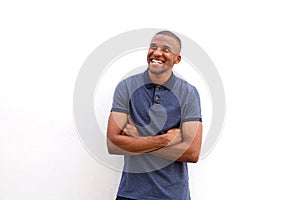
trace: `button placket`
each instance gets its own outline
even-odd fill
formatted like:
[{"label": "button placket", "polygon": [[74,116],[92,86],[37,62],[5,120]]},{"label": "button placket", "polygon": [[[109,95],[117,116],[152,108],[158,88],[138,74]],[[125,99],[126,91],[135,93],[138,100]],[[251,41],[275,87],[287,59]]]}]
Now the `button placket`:
[{"label": "button placket", "polygon": [[154,99],[155,103],[160,104],[160,98],[161,94],[160,90],[160,86],[156,86],[155,88],[155,92]]}]

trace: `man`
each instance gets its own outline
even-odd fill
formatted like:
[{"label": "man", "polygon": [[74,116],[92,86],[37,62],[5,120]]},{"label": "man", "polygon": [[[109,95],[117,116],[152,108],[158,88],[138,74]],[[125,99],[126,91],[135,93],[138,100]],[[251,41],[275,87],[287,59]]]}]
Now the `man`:
[{"label": "man", "polygon": [[143,73],[132,76],[120,82],[115,91],[112,109],[109,117],[107,133],[107,146],[110,154],[117,154],[124,155],[124,166],[122,176],[117,195],[117,200],[169,200],[189,200],[190,198],[187,166],[187,162],[197,162],[199,157],[202,137],[202,124],[200,103],[200,99],[197,90],[185,81],[175,76],[172,71],[174,64],[178,64],[181,59],[180,53],[181,47],[181,40],[173,33],[169,31],[161,31],[153,36],[147,55],[148,69]]}]

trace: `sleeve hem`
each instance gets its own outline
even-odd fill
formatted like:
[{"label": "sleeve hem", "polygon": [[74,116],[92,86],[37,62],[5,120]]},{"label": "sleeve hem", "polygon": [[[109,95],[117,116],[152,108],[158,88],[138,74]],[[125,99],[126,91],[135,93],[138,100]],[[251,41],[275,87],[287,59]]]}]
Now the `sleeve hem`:
[{"label": "sleeve hem", "polygon": [[193,121],[198,121],[202,122],[202,118],[185,118],[187,119],[183,119],[182,122]]},{"label": "sleeve hem", "polygon": [[113,108],[112,107],[111,112],[120,112],[124,113],[129,114],[129,112],[127,110],[119,108]]}]

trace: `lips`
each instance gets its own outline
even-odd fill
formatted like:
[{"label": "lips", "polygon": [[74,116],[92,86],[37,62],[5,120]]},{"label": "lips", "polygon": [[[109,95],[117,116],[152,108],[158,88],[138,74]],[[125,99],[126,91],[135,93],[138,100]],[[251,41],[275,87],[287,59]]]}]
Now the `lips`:
[{"label": "lips", "polygon": [[154,64],[162,64],[165,62],[162,60],[153,58],[149,60],[151,61],[150,62]]}]

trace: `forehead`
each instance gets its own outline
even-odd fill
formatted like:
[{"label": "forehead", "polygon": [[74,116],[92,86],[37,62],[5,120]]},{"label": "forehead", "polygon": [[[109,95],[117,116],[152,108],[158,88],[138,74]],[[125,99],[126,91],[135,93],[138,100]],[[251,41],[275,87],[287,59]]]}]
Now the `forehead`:
[{"label": "forehead", "polygon": [[177,41],[177,40],[170,36],[161,34],[157,34],[159,35],[156,35],[152,38],[151,43],[152,44],[156,44],[162,46],[167,46],[174,49],[179,49],[179,45]]}]

